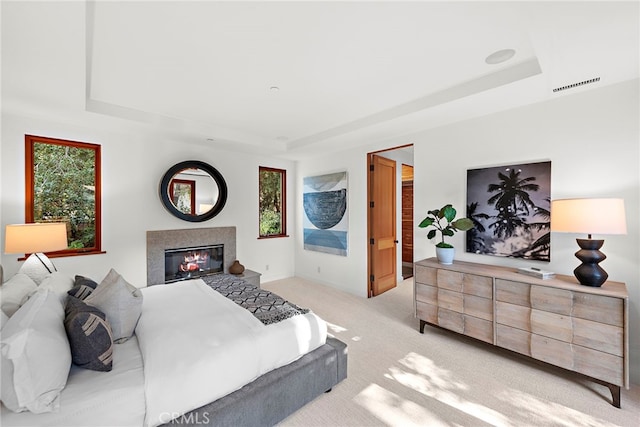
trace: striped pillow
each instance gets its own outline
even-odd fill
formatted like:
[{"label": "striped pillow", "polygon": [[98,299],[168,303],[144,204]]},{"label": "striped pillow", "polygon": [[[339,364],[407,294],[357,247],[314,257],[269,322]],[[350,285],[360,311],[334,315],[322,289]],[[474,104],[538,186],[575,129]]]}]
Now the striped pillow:
[{"label": "striped pillow", "polygon": [[111,328],[104,313],[95,307],[89,305],[77,298],[69,296],[67,300],[64,323],[69,341],[73,363],[82,368],[99,371],[111,371],[113,358],[113,338]]},{"label": "striped pillow", "polygon": [[80,275],[76,275],[74,281],[74,285],[72,289],[67,292],[70,296],[78,298],[83,300],[93,292],[93,290],[97,287],[97,283],[91,279]]}]

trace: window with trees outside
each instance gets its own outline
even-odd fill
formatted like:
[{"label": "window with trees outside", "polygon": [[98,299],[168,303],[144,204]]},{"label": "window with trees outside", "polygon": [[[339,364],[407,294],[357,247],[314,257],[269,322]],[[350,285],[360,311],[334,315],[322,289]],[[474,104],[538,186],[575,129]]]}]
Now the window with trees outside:
[{"label": "window with trees outside", "polygon": [[61,256],[101,253],[101,216],[100,145],[29,135],[25,135],[25,191],[25,222],[62,222],[66,224],[69,248],[48,256]]},{"label": "window with trees outside", "polygon": [[264,167],[259,167],[259,238],[282,237],[286,237],[286,170]]}]

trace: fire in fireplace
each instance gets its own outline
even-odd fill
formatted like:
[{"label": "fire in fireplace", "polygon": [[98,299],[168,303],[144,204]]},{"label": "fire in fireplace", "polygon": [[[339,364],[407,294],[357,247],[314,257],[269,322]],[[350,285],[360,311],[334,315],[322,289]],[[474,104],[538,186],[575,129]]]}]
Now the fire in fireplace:
[{"label": "fire in fireplace", "polygon": [[165,249],[165,283],[169,283],[198,277],[216,273],[221,273],[224,271],[223,254],[224,245],[223,244],[208,246],[171,249]]}]

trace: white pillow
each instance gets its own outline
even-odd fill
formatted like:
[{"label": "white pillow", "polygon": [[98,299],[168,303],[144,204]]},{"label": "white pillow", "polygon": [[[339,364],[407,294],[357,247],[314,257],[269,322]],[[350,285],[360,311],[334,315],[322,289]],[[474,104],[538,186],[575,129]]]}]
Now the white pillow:
[{"label": "white pillow", "polygon": [[0,310],[0,330],[4,328],[4,326],[7,322],[9,319],[9,318],[5,313],[4,311]]},{"label": "white pillow", "polygon": [[18,273],[0,287],[0,293],[1,309],[9,318],[27,301],[30,295],[37,289],[37,285],[31,278],[26,275],[21,273]]},{"label": "white pillow", "polygon": [[2,402],[10,410],[16,412],[30,411],[36,413],[53,412],[59,409],[59,396],[66,384],[71,365],[71,353],[64,325],[64,308],[56,294],[48,290],[39,290],[11,317],[2,330],[0,343],[2,370],[0,385]]},{"label": "white pillow", "polygon": [[114,269],[111,269],[107,275],[89,296],[84,299],[84,302],[97,308],[105,314],[108,322],[111,326],[114,343],[122,343],[129,339],[133,334],[142,310],[142,303],[143,299],[142,294],[139,289],[125,281]]},{"label": "white pillow", "polygon": [[49,289],[53,291],[60,299],[63,305],[65,304],[68,291],[72,289],[74,285],[74,278],[64,273],[57,271],[51,273],[43,280],[39,286],[39,289]]}]

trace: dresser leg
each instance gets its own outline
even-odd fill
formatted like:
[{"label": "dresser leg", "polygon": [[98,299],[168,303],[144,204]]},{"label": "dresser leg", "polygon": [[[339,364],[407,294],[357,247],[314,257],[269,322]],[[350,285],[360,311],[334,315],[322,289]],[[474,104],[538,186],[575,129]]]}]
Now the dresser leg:
[{"label": "dresser leg", "polygon": [[606,384],[607,386],[610,390],[612,397],[612,404],[617,408],[621,408],[621,388],[622,387],[611,384]]},{"label": "dresser leg", "polygon": [[425,325],[428,323],[421,319],[420,320],[420,328],[419,330],[422,335],[424,332]]},{"label": "dresser leg", "polygon": [[597,383],[606,386],[610,391],[612,398],[612,405],[617,408],[621,408],[621,387],[614,384],[609,383],[605,381],[590,377],[586,377]]}]

